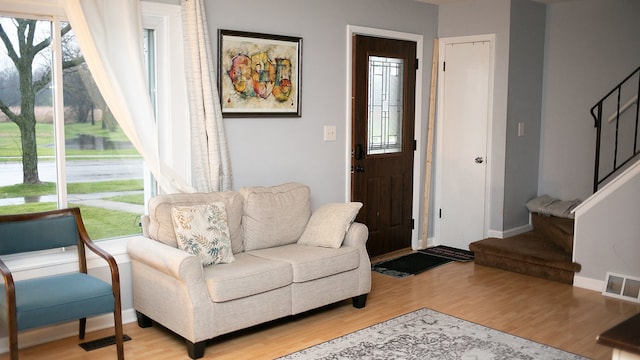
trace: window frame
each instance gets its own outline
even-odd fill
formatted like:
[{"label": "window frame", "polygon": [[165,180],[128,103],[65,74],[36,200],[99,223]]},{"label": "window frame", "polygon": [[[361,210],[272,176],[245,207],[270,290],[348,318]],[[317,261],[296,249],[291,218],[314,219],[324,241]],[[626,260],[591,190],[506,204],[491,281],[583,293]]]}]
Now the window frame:
[{"label": "window frame", "polygon": [[[186,176],[189,182],[191,173],[190,132],[186,86],[185,71],[171,71],[171,69],[184,69],[181,9],[180,5],[160,3],[151,1],[140,1],[143,17],[143,27],[155,30],[156,36],[156,114],[158,143],[163,144],[160,156],[167,164]],[[53,24],[67,21],[62,0],[5,0],[0,5],[0,14],[6,16],[21,17],[49,21]],[[19,271],[28,277],[31,272],[39,273],[45,271],[50,274],[53,267],[59,268],[61,272],[65,271],[65,263],[74,263],[73,254],[63,250],[49,251],[37,257],[30,257],[29,263],[24,263],[24,255],[12,255],[3,260],[18,266]],[[115,256],[119,263],[129,263],[125,245],[129,239],[142,236],[138,234],[100,240],[100,246]],[[56,160],[58,184],[66,184],[65,153],[64,142],[57,141]],[[144,178],[145,215],[149,198],[155,195],[156,184],[145,165]],[[58,207],[66,206],[66,186],[58,186]],[[62,77],[61,66],[61,53],[54,50],[53,61],[60,61],[60,70],[54,71],[52,82],[56,76]],[[89,269],[103,266],[97,258],[89,257]],[[52,45],[61,40],[58,31],[52,39]],[[54,132],[64,132],[64,126],[54,126]],[[57,112],[64,112],[63,107],[57,106],[62,109],[54,109],[56,116],[63,116]],[[64,195],[64,201],[60,201],[62,191]]]}]

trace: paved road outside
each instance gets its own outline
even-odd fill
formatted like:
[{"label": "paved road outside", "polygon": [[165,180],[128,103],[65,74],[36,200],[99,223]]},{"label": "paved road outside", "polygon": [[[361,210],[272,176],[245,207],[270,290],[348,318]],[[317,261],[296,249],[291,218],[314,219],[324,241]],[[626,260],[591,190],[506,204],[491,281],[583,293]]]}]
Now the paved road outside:
[{"label": "paved road outside", "polygon": [[[125,158],[114,160],[71,160],[66,162],[67,183],[101,181],[135,179],[143,179],[143,163],[142,159],[136,158]],[[4,186],[23,183],[22,162],[10,162],[8,163],[0,163],[0,186]],[[55,163],[52,161],[44,161],[40,160],[38,164],[38,171],[40,180],[47,182],[56,182],[56,176]]]},{"label": "paved road outside", "polygon": [[[67,162],[67,183],[136,179],[142,179],[143,164],[141,159],[119,159],[117,160],[75,160]],[[111,192],[84,194],[68,194],[68,202],[73,204],[90,206],[112,210],[123,211],[138,214],[144,213],[144,206],[108,200],[104,200],[119,195],[139,194],[143,191],[123,191],[121,192]],[[4,186],[22,183],[22,163],[0,163],[0,186]],[[17,205],[29,202],[54,202],[58,200],[55,194],[35,197],[21,197],[5,199],[0,199],[0,206]],[[53,161],[40,161],[38,165],[39,176],[41,181],[50,182],[56,182],[55,165]]]}]

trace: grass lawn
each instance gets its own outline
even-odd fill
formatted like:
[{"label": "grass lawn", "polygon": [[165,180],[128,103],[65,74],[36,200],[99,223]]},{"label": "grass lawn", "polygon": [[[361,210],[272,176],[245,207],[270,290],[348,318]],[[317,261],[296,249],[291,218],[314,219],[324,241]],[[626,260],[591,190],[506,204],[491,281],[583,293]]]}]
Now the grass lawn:
[{"label": "grass lawn", "polygon": [[[70,203],[69,207],[80,207],[84,224],[91,239],[98,240],[136,234],[141,234],[140,219],[140,215],[126,212],[116,211],[80,205],[75,205]],[[35,212],[51,210],[56,209],[56,203],[50,202],[42,202],[40,203],[32,203],[21,205],[0,206],[0,215],[7,214]]]},{"label": "grass lawn", "polygon": [[103,199],[106,200],[120,202],[133,204],[140,205],[144,205],[144,194],[135,194],[131,195],[124,195],[105,198]]},{"label": "grass lawn", "polygon": [[[114,181],[79,183],[67,183],[67,194],[84,194],[106,192],[115,192],[122,191],[143,190],[143,184],[142,180],[114,180]],[[19,184],[0,187],[0,199],[35,196],[52,195],[56,195],[56,187],[55,183],[43,183],[41,184]],[[140,202],[124,201],[136,204]]]},{"label": "grass lawn", "polygon": [[[141,233],[140,220],[140,214],[104,209],[69,203],[69,207],[79,206],[81,210],[84,223],[91,238],[97,240]],[[101,192],[112,192],[136,190],[143,190],[142,180],[122,180],[116,181],[81,183],[70,183],[67,190],[69,194],[83,194]],[[30,196],[56,195],[56,188],[54,183],[44,183],[36,185],[26,185],[22,184],[0,187],[0,199]],[[25,213],[52,210],[57,206],[55,202],[34,202],[16,205],[0,206],[0,215],[8,214]],[[105,200],[108,200],[144,205],[144,197],[141,193],[134,195],[125,195],[112,197]]]}]

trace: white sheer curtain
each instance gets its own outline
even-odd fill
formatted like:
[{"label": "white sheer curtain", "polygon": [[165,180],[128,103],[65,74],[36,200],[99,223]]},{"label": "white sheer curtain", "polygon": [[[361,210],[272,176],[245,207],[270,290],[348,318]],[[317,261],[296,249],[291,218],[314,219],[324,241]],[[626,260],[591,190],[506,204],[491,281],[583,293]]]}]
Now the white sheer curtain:
[{"label": "white sheer curtain", "polygon": [[139,0],[65,0],[65,11],[87,64],[102,95],[121,128],[141,155],[163,191],[167,193],[180,192],[191,192],[195,190],[159,159],[156,123],[149,95],[145,74],[145,67],[143,58],[141,13]]},{"label": "white sheer curtain", "polygon": [[192,183],[197,190],[205,192],[230,190],[232,186],[232,179],[230,159],[215,76],[214,67],[203,0],[182,0],[183,29],[185,48],[185,63],[191,125]]}]

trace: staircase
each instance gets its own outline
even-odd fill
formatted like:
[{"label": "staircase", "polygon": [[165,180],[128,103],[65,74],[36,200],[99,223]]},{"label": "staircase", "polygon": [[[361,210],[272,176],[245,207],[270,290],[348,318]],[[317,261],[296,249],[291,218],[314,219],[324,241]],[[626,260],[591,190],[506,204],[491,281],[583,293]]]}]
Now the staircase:
[{"label": "staircase", "polygon": [[573,219],[531,213],[533,230],[507,238],[489,238],[471,243],[469,247],[474,254],[476,264],[483,265],[565,283],[572,284],[574,273],[580,271],[581,265],[572,261],[573,249],[573,234],[574,223]]},{"label": "staircase", "polygon": [[640,67],[638,67],[598,102],[591,110],[597,132],[596,141],[595,167],[593,193],[597,192],[600,186],[634,162],[640,158],[639,134],[640,94]]},{"label": "staircase", "polygon": [[[604,237],[612,250],[605,246],[602,251],[603,262],[610,264],[620,260],[620,255],[613,250],[631,248],[628,253],[637,254],[634,245],[637,241],[622,238],[628,234],[633,237],[637,211],[630,211],[632,219],[621,225],[617,223],[609,230],[614,221],[585,221],[580,218],[590,211],[600,211],[600,203],[610,206],[608,197],[619,188],[625,187],[622,199],[636,205],[637,191],[626,189],[628,178],[640,176],[636,163],[640,158],[640,131],[639,127],[640,107],[640,67],[638,67],[596,104],[591,109],[597,132],[593,195],[581,205],[575,208],[576,220],[568,218],[543,215],[534,212],[530,213],[534,230],[506,238],[489,238],[471,243],[469,247],[474,253],[476,264],[488,266],[570,284],[573,284],[574,274],[581,270],[581,265],[573,261],[574,253],[574,230],[583,236],[580,240],[582,246],[595,248],[593,242],[600,242]],[[609,219],[613,211],[608,211],[606,216],[596,216],[597,219]],[[622,181],[614,180],[621,173],[627,173]],[[596,234],[604,228],[608,229],[604,234],[600,233],[591,239],[591,234]],[[597,193],[599,189],[610,183],[607,190]],[[608,234],[615,233],[620,234],[613,239],[609,239]],[[628,208],[625,204],[616,208]],[[611,190],[618,183],[623,183]]]}]

